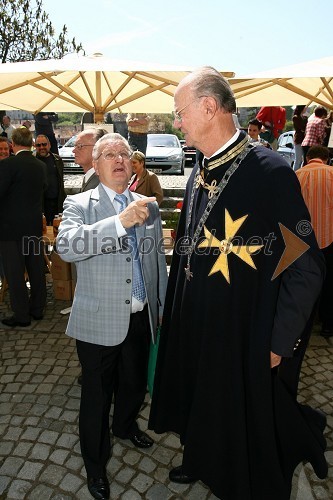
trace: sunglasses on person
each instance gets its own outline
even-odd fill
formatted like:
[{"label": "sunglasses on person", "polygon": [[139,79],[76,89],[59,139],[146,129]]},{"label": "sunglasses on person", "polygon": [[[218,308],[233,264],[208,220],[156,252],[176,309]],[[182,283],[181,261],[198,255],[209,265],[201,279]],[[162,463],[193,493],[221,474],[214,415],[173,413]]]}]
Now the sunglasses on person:
[{"label": "sunglasses on person", "polygon": [[36,143],[35,146],[38,147],[45,147],[49,144],[46,142],[42,142],[40,143]]}]

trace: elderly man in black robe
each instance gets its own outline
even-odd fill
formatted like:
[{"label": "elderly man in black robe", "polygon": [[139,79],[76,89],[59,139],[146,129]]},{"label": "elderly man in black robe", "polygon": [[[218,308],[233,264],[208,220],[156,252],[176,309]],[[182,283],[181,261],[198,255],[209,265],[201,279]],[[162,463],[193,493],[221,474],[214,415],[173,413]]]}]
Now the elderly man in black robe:
[{"label": "elderly man in black robe", "polygon": [[[249,144],[249,136],[235,128],[232,115],[235,110],[235,100],[228,83],[215,69],[206,67],[189,74],[179,85],[175,94],[174,125],[183,131],[187,144],[196,147],[202,154],[188,182],[173,257],[166,300],[149,426],[159,433],[170,431],[179,434],[184,451],[182,464],[170,471],[170,480],[180,484],[202,480],[218,498],[225,500],[287,500],[290,496],[292,475],[296,466],[303,461],[310,461],[318,477],[323,478],[327,473],[323,432],[326,423],[324,414],[297,403],[295,395],[298,371],[309,331],[309,321],[321,287],[324,271],[324,263],[315,239],[296,175],[283,159],[273,151]],[[296,359],[285,368],[284,362]]]}]

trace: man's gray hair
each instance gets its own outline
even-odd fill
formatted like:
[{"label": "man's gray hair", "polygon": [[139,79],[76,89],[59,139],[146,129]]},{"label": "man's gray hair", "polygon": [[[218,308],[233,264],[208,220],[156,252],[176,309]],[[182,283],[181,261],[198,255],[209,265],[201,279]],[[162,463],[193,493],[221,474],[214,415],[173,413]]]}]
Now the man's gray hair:
[{"label": "man's gray hair", "polygon": [[93,160],[97,160],[106,144],[115,143],[123,142],[124,146],[128,151],[130,154],[132,151],[128,142],[121,134],[117,133],[108,133],[104,135],[95,143],[92,153],[92,156]]},{"label": "man's gray hair", "polygon": [[195,97],[206,96],[214,97],[220,108],[222,108],[228,113],[234,113],[236,110],[236,104],[234,96],[228,81],[216,70],[213,67],[207,66],[194,71],[191,75],[191,88]]}]

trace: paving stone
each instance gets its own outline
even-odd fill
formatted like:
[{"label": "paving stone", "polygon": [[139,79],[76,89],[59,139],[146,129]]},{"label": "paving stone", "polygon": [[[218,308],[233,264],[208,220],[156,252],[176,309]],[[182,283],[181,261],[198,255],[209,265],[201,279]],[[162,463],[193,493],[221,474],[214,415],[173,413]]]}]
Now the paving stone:
[{"label": "paving stone", "polygon": [[71,411],[67,410],[69,411],[64,411],[61,416],[60,419],[63,420],[70,422],[74,422],[78,417],[78,412],[76,411]]},{"label": "paving stone", "polygon": [[58,433],[53,431],[44,430],[39,437],[39,440],[40,442],[52,445],[57,441],[58,437]]},{"label": "paving stone", "polygon": [[178,449],[180,446],[180,442],[179,437],[176,436],[172,434],[170,434],[164,439],[163,444],[169,447]]},{"label": "paving stone", "polygon": [[148,457],[144,457],[140,462],[138,465],[139,469],[147,473],[151,473],[157,466],[155,462]]},{"label": "paving stone", "polygon": [[201,484],[203,483],[197,482],[191,488],[186,494],[186,498],[189,500],[202,500],[206,498],[207,498],[208,492],[206,487]]},{"label": "paving stone", "polygon": [[[10,476],[0,475],[0,495],[2,495],[7,488],[11,480]],[[3,496],[4,499],[7,497]]]},{"label": "paving stone", "polygon": [[18,441],[19,438],[23,431],[23,429],[19,427],[15,427],[9,426],[11,427],[8,427],[7,431],[3,439],[5,440],[9,440]]},{"label": "paving stone", "polygon": [[153,483],[154,482],[153,478],[145,474],[140,473],[132,480],[131,485],[137,490],[141,493],[143,493],[149,489]]},{"label": "paving stone", "polygon": [[51,461],[57,464],[62,465],[64,464],[68,456],[69,452],[68,450],[58,449],[57,449],[49,457]]},{"label": "paving stone", "polygon": [[65,466],[69,469],[76,471],[80,471],[82,467],[83,463],[83,459],[79,456],[77,457],[73,456],[66,462]]},{"label": "paving stone", "polygon": [[43,460],[47,460],[50,454],[51,449],[49,445],[38,443],[36,443],[31,452],[30,457],[32,459]]},{"label": "paving stone", "polygon": [[44,485],[39,485],[31,491],[28,496],[28,500],[48,500],[52,497],[53,491],[54,490]]},{"label": "paving stone", "polygon": [[[17,477],[21,479],[31,480],[35,480],[38,476],[40,472],[44,465],[43,463],[32,462],[30,461],[26,461],[21,469],[18,474]],[[40,459],[43,460],[42,456]]]},{"label": "paving stone", "polygon": [[75,444],[78,440],[79,439],[77,435],[74,435],[66,433],[62,435],[58,438],[57,445],[59,447],[69,448],[67,449],[72,449]]},{"label": "paving stone", "polygon": [[167,500],[171,498],[172,494],[165,485],[161,484],[155,484],[147,491],[146,495],[146,499],[149,500]]},{"label": "paving stone", "polygon": [[83,481],[82,479],[74,475],[69,473],[70,474],[66,474],[66,475],[59,485],[61,489],[65,491],[70,492],[74,494],[80,487],[82,485]]},{"label": "paving stone", "polygon": [[142,496],[139,493],[132,489],[127,489],[127,490],[121,497],[122,500],[141,500]]},{"label": "paving stone", "polygon": [[131,468],[127,467],[124,467],[124,468],[120,470],[116,476],[116,479],[118,482],[128,484],[131,480],[132,478],[135,474],[135,470]]},{"label": "paving stone", "polygon": [[0,403],[0,415],[5,415],[6,417],[11,413],[13,406],[13,404],[9,403]]},{"label": "paving stone", "polygon": [[54,419],[58,419],[63,410],[59,407],[53,406],[45,413],[45,417],[48,418]]},{"label": "paving stone", "polygon": [[154,472],[154,477],[156,481],[161,483],[165,483],[169,482],[169,471],[170,469],[160,466],[157,466],[156,470]]},{"label": "paving stone", "polygon": [[125,454],[123,458],[124,462],[130,465],[134,465],[135,464],[140,460],[141,456],[141,454],[136,451],[132,450],[130,450]]},{"label": "paving stone", "polygon": [[14,480],[11,484],[9,488],[7,498],[10,499],[25,499],[29,490],[30,490],[32,485],[28,482],[23,480]]},{"label": "paving stone", "polygon": [[40,481],[42,482],[46,482],[47,483],[55,486],[59,484],[67,473],[67,470],[63,467],[56,465],[48,465],[47,467],[42,473],[40,477]]},{"label": "paving stone", "polygon": [[175,453],[173,450],[169,450],[165,448],[157,447],[152,454],[152,457],[158,461],[166,465],[171,463],[171,461],[173,458]]},{"label": "paving stone", "polygon": [[31,448],[32,448],[33,444],[33,443],[28,442],[24,442],[20,441],[12,453],[12,455],[16,456],[27,457]]},{"label": "paving stone", "polygon": [[41,429],[29,426],[24,432],[21,437],[21,439],[26,440],[35,441],[37,438],[41,431]]},{"label": "paving stone", "polygon": [[16,477],[18,472],[24,463],[24,461],[22,458],[14,457],[7,457],[0,468],[0,476],[3,475],[12,477]]},{"label": "paving stone", "polygon": [[0,442],[0,456],[6,456],[10,455],[12,450],[14,447],[14,443],[10,442],[7,442],[3,441],[5,442]]}]

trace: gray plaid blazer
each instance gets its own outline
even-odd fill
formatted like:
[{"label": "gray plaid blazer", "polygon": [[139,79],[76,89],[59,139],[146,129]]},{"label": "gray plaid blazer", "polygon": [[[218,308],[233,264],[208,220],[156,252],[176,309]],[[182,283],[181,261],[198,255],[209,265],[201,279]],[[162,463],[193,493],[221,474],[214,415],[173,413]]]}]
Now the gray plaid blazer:
[{"label": "gray plaid blazer", "polygon": [[[129,325],[131,310],[132,284],[132,255],[122,248],[122,238],[118,238],[114,221],[116,212],[104,188],[100,184],[95,189],[67,197],[64,204],[63,216],[57,239],[57,251],[64,261],[75,262],[77,270],[77,283],[71,312],[66,333],[70,336],[83,341],[95,344],[109,346],[117,345],[125,339]],[[167,278],[166,263],[162,242],[162,226],[157,202],[148,204],[150,215],[144,225],[136,227],[136,231],[147,297],[151,331],[154,338],[159,317],[163,311]],[[143,198],[142,194],[130,193],[132,200]]]}]

